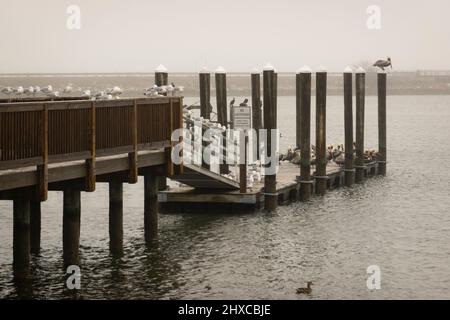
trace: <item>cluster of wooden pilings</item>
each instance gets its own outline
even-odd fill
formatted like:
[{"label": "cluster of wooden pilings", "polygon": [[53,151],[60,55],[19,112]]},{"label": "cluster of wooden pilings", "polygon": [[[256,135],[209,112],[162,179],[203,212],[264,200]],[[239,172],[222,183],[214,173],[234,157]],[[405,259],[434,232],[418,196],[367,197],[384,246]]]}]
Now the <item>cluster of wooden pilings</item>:
[{"label": "cluster of wooden pilings", "polygon": [[[301,200],[306,201],[311,198],[313,182],[316,186],[316,194],[326,194],[328,177],[326,173],[327,161],[326,133],[327,71],[321,67],[315,74],[316,86],[316,168],[315,175],[311,176],[311,143],[310,139],[311,125],[311,92],[312,72],[307,66],[299,70],[296,75],[296,145],[301,151],[300,173],[298,179]],[[366,72],[361,68],[354,72],[351,68],[347,68],[343,74],[345,149],[344,171],[345,175],[345,185],[349,187],[364,180],[365,165],[364,156],[365,87]],[[263,80],[263,99],[261,99],[261,74],[258,70],[252,71],[251,78],[252,127],[258,134],[260,129],[267,129],[268,140],[266,145],[267,155],[270,156],[271,146],[277,139],[271,139],[271,129],[277,129],[277,73],[272,65],[267,65],[262,72]],[[379,175],[386,175],[386,84],[387,76],[385,72],[378,72],[378,128],[379,146],[377,162]],[[227,119],[226,71],[220,66],[215,72],[215,76],[218,122],[225,126],[229,123]],[[200,102],[200,112],[202,117],[209,119],[211,111],[210,102],[210,74],[205,68],[199,74]],[[264,187],[264,203],[265,209],[271,211],[277,208],[277,179],[276,174],[265,174]],[[353,131],[353,83],[355,72],[356,119],[356,136]],[[240,180],[242,193],[246,189],[243,171]],[[259,151],[260,143],[258,136],[257,145]],[[247,166],[241,166],[242,171]],[[354,153],[356,148],[356,157]]]}]

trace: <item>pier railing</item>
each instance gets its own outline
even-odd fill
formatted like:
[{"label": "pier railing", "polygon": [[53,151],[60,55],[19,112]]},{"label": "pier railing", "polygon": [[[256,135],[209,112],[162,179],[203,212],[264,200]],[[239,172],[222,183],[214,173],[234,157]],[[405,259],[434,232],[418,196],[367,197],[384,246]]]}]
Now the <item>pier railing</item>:
[{"label": "pier railing", "polygon": [[0,104],[0,170],[21,168],[31,166],[46,166],[50,163],[55,163],[79,160],[88,160],[95,169],[95,157],[102,156],[130,153],[130,164],[136,151],[160,148],[167,148],[171,146],[170,138],[173,130],[182,126],[182,99],[178,97],[159,97],[155,98],[124,99],[109,101],[91,101],[81,100],[73,101],[12,103]]}]

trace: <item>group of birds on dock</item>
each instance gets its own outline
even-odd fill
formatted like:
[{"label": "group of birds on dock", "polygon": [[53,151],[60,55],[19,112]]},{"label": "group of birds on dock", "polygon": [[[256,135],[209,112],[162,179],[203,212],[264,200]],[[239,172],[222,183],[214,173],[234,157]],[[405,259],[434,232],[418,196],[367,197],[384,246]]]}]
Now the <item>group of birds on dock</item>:
[{"label": "group of birds on dock", "polygon": [[[340,166],[344,165],[345,157],[345,152],[344,147],[341,143],[337,145],[328,145],[326,152],[326,156],[327,160],[332,162]],[[279,161],[288,161],[292,163],[297,165],[301,163],[301,152],[300,148],[293,149],[290,145],[287,151],[285,154],[280,154]],[[365,150],[364,155],[364,162],[371,162],[376,161],[379,155],[375,150]],[[313,145],[311,145],[311,155],[310,157],[311,165],[316,165],[316,147]],[[356,154],[356,143],[353,143],[353,153]]]},{"label": "group of birds on dock", "polygon": [[180,93],[184,91],[184,87],[182,86],[177,86],[172,82],[171,84],[167,85],[160,86],[154,85],[148,88],[144,88],[144,95],[147,96],[163,96],[167,95],[170,96],[174,96],[178,93]]},{"label": "group of birds on dock", "polygon": [[[32,97],[43,96],[52,99],[71,95],[75,92],[72,85],[68,85],[60,90],[54,89],[52,85],[48,85],[44,87],[36,86],[22,87],[24,86],[12,87],[11,86],[3,87],[0,91],[1,93],[8,96],[8,97],[11,102],[13,94],[17,100],[24,98],[28,98]],[[95,92],[93,90],[89,89],[81,91],[80,96],[84,98],[95,100],[107,100],[118,99],[123,92],[121,88],[116,86]]]}]

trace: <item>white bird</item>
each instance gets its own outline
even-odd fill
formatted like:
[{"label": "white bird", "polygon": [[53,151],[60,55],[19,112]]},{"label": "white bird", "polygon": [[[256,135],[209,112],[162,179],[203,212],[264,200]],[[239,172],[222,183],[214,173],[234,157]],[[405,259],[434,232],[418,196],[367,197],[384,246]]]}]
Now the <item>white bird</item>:
[{"label": "white bird", "polygon": [[18,86],[18,87],[14,89],[15,94],[19,97],[24,93],[24,88],[22,86]]},{"label": "white bird", "polygon": [[24,93],[27,95],[35,93],[34,92],[34,87],[32,86],[29,87],[24,89]]},{"label": "white bird", "polygon": [[55,98],[60,97],[60,95],[59,91],[53,91],[46,94],[49,98]]},{"label": "white bird", "polygon": [[35,86],[34,89],[33,96],[34,96],[39,93],[41,92],[41,88],[39,86]]},{"label": "white bird", "polygon": [[92,95],[91,92],[92,91],[88,89],[83,91],[81,96],[84,97],[88,97],[89,99]]},{"label": "white bird", "polygon": [[116,86],[114,86],[110,92],[108,93],[114,97],[117,97],[123,93],[123,91],[120,87]]},{"label": "white bird", "polygon": [[11,96],[14,91],[15,90],[11,87],[6,87],[2,88],[1,92],[6,95],[8,95],[8,98],[10,102],[11,100]]},{"label": "white bird", "polygon": [[73,89],[71,85],[67,85],[63,90],[63,93],[70,93],[74,90]]},{"label": "white bird", "polygon": [[47,95],[53,91],[53,87],[50,85],[47,86],[41,89],[41,92]]}]

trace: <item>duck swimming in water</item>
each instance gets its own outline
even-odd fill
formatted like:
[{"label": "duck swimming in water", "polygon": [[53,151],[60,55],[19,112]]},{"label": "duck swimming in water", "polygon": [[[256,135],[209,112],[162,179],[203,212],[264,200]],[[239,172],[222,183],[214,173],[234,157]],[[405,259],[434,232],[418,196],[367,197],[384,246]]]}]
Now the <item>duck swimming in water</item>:
[{"label": "duck swimming in water", "polygon": [[296,291],[297,294],[308,294],[308,295],[312,293],[312,290],[311,285],[313,285],[313,282],[309,281],[308,283],[307,281],[307,287],[305,288],[298,288]]}]

